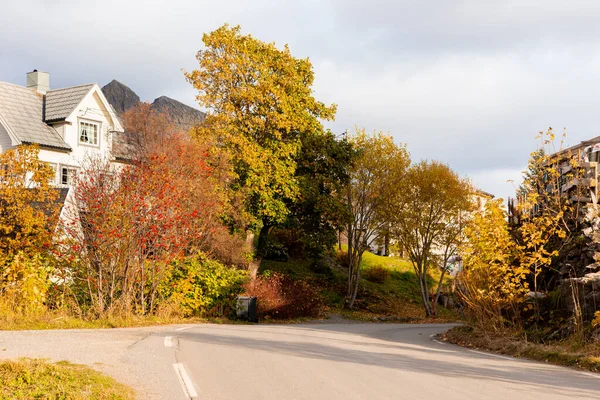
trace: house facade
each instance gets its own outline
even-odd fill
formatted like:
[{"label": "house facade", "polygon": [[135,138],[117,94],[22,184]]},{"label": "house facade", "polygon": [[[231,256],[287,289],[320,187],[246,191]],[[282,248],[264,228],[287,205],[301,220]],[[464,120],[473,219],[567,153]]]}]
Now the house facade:
[{"label": "house facade", "polygon": [[40,149],[39,159],[51,165],[55,172],[54,184],[58,187],[68,188],[73,185],[74,179],[82,170],[87,160],[100,158],[117,163],[124,161],[117,156],[118,135],[122,136],[124,131],[114,111],[97,84],[89,84],[59,89],[50,89],[49,74],[35,70],[27,74],[26,87],[0,81],[0,153],[23,144],[38,144]]}]

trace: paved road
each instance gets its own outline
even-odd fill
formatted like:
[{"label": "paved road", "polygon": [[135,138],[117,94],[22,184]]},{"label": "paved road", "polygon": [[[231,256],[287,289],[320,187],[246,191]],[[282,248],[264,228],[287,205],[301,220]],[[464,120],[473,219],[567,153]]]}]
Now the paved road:
[{"label": "paved road", "polygon": [[88,364],[134,387],[143,399],[183,399],[193,397],[214,400],[327,399],[461,399],[600,399],[600,375],[477,352],[438,342],[430,336],[448,329],[447,325],[351,324],[314,324],[304,325],[199,325],[103,330],[0,332],[0,358],[29,357],[42,357]]}]

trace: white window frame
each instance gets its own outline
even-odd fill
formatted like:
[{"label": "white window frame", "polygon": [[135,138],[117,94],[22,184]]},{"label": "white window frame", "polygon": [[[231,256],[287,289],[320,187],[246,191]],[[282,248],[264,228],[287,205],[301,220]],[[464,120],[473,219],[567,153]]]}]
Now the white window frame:
[{"label": "white window frame", "polygon": [[[58,169],[58,181],[59,185],[64,186],[72,186],[74,183],[73,179],[78,176],[80,168],[74,166],[61,164]],[[63,170],[66,169],[67,171],[67,183],[63,183]],[[69,170],[72,171],[72,175],[69,176]]]},{"label": "white window frame", "polygon": [[[100,141],[102,124],[98,121],[89,120],[80,118],[78,122],[77,133],[78,143],[81,145],[95,147],[100,147]],[[82,128],[83,124],[85,124],[96,127],[96,143],[89,142],[83,141],[81,139]]]}]

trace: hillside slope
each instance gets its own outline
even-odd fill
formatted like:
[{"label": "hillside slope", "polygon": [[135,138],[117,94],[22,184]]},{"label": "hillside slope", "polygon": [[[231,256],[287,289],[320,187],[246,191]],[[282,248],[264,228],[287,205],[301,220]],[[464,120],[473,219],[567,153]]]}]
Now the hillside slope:
[{"label": "hillside slope", "polygon": [[[259,269],[259,273],[268,275],[277,272],[293,278],[303,280],[318,288],[324,298],[330,313],[341,313],[349,318],[370,321],[374,320],[396,322],[418,322],[424,320],[424,313],[418,281],[412,266],[409,261],[393,257],[384,257],[365,252],[361,265],[362,275],[354,311],[348,312],[343,309],[347,277],[342,267],[338,266],[333,268],[316,271],[309,260],[290,260],[286,262],[263,260]],[[374,267],[383,267],[389,271],[389,276],[382,282],[376,282],[365,279],[365,271]],[[456,313],[440,306],[438,322],[453,321],[457,319]],[[440,274],[436,271],[431,272],[429,281],[431,289],[435,288]]]}]

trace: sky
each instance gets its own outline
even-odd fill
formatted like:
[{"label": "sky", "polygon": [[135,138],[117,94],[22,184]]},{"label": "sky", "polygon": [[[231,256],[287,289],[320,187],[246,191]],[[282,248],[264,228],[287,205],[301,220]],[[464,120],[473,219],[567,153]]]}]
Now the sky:
[{"label": "sky", "polygon": [[130,87],[146,102],[165,95],[197,107],[194,89],[184,79],[182,69],[190,71],[197,67],[196,52],[202,49],[202,35],[224,24],[241,25],[243,32],[280,46],[288,43],[294,57],[310,58],[315,72],[314,93],[318,100],[339,105],[336,121],[325,125],[337,133],[358,127],[391,133],[397,142],[407,143],[413,160],[430,159],[442,160],[481,189],[502,197],[512,196],[531,152],[537,147],[536,134],[551,127],[560,134],[567,129],[566,146],[600,135],[597,127],[600,101],[600,2],[595,0],[388,0],[252,0],[211,1],[197,0],[94,0],[0,0],[0,81],[25,85],[25,73],[34,69],[49,72],[52,89],[92,82],[103,85],[115,78]]}]

